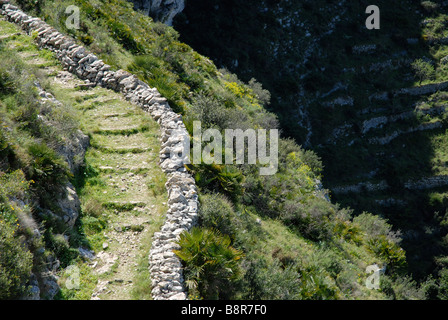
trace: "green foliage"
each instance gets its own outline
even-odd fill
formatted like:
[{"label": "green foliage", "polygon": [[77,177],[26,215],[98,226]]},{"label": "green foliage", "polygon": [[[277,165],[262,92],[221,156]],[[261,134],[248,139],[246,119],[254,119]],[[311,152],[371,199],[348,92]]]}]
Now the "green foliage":
[{"label": "green foliage", "polygon": [[240,273],[239,262],[243,256],[242,252],[230,246],[231,242],[230,238],[226,235],[222,235],[216,230],[195,227],[189,232],[184,232],[180,237],[178,243],[181,248],[174,251],[185,264],[185,268],[184,275],[186,280],[186,284],[189,289],[189,296],[202,299],[228,299],[232,298],[232,289],[234,282],[238,280]]},{"label": "green foliage", "polygon": [[3,94],[12,92],[14,89],[14,84],[9,73],[5,70],[0,70],[0,94]]},{"label": "green foliage", "polygon": [[[185,276],[192,298],[219,299],[231,298],[270,299],[340,299],[340,286],[350,299],[361,289],[356,284],[357,276],[355,271],[376,258],[389,263],[397,269],[403,264],[403,256],[388,225],[366,218],[351,222],[349,218],[351,213],[327,201],[316,187],[323,168],[320,158],[313,151],[305,151],[292,140],[280,139],[279,170],[274,176],[259,177],[257,166],[201,165],[188,166],[201,190],[212,192],[201,196],[200,221],[204,229],[196,228],[180,237],[181,250],[175,252],[186,262]],[[313,137],[321,135],[335,123],[326,123],[326,119],[340,120],[340,114],[309,105],[307,99],[314,100],[318,95],[303,95],[297,79],[302,69],[294,67],[294,61],[285,62],[279,57],[280,65],[263,62],[264,50],[251,49],[238,51],[240,65],[247,70],[249,57],[263,66],[262,83],[275,91],[272,95],[250,76],[244,77],[251,80],[246,84],[228,71],[218,70],[212,62],[179,41],[179,35],[175,30],[132,11],[132,5],[123,0],[105,1],[76,0],[75,4],[81,7],[82,25],[80,30],[65,30],[86,44],[112,67],[127,69],[152,86],[156,87],[175,111],[183,114],[185,123],[191,133],[193,120],[201,120],[204,129],[249,128],[277,128],[280,119],[287,135],[293,133],[299,142],[304,130],[299,128],[297,114],[290,112],[300,105],[309,108],[313,127],[323,127]],[[302,82],[322,93],[330,90],[327,86],[334,85],[333,76],[342,73],[335,67],[341,58],[336,52],[347,52],[339,44],[334,52],[335,60],[321,65],[319,57],[313,55],[303,72],[308,74]],[[40,188],[55,181],[45,175],[58,176],[63,180],[66,175],[51,154],[39,153],[28,151],[36,165],[31,166],[31,173],[35,174]],[[83,205],[83,229],[87,234],[100,236],[106,225],[101,206],[93,201]],[[60,0],[43,4],[44,20],[65,31],[63,10],[71,1]],[[106,186],[94,168],[86,167],[82,178],[78,179],[77,185],[102,188]],[[49,137],[33,121],[39,113],[29,106],[21,120],[28,121],[28,133]],[[71,256],[64,236],[49,237],[54,250],[68,262]],[[258,217],[265,219],[271,218],[282,225],[280,235],[269,234]],[[149,186],[155,196],[161,195],[162,183],[156,178]],[[234,1],[236,9],[253,14],[251,3],[238,3]],[[380,77],[373,81],[376,85],[389,89],[390,78]],[[313,11],[322,7],[320,2],[298,4]],[[273,110],[280,111],[279,118],[263,109],[273,99]],[[276,21],[275,16],[268,12],[261,15],[264,23]],[[348,165],[352,152],[347,158],[333,160],[340,166]],[[271,254],[272,243],[284,250],[281,254]],[[278,70],[283,74],[281,80],[265,70]],[[237,38],[248,36],[243,32],[225,32]],[[319,66],[319,71],[307,73],[314,65]],[[277,37],[278,28],[266,31]],[[323,31],[319,23],[315,23],[316,33]],[[368,66],[369,62],[362,56],[362,63]],[[218,49],[227,43],[218,44],[212,39]],[[254,32],[259,36],[262,24]],[[285,97],[283,93],[293,93],[292,97]],[[206,32],[193,34],[202,37]],[[49,158],[46,166],[42,158]],[[322,21],[322,15],[317,15],[317,19]],[[345,72],[342,77],[351,78]]]},{"label": "green foliage", "polygon": [[178,76],[170,71],[170,66],[166,62],[154,55],[134,56],[134,62],[128,66],[128,70],[136,74],[151,86],[157,88],[160,93],[167,99],[173,109],[177,112],[183,112],[183,105],[184,107],[183,97],[188,93],[188,87],[180,81]]},{"label": "green foliage", "polygon": [[200,217],[200,225],[206,228],[218,230],[224,235],[228,235],[231,239],[235,239],[238,231],[236,226],[238,219],[231,203],[231,202],[221,195],[217,193],[205,194],[201,196]]},{"label": "green foliage", "polygon": [[25,10],[36,10],[36,12],[40,12],[43,2],[42,0],[17,0],[17,3]]},{"label": "green foliage", "polygon": [[448,269],[442,269],[439,273],[438,281],[437,286],[438,284],[437,293],[437,298],[441,300],[447,300],[448,298]]},{"label": "green foliage", "polygon": [[31,183],[30,181],[27,181],[25,175],[21,169],[19,169],[14,171],[7,174],[0,172],[0,198],[19,198],[23,199]]},{"label": "green foliage", "polygon": [[243,298],[258,300],[321,300],[338,299],[338,288],[321,273],[313,269],[303,269],[294,263],[283,268],[278,261],[269,264],[261,258],[250,263],[245,274],[244,280],[249,292]]},{"label": "green foliage", "polygon": [[294,300],[301,299],[301,282],[298,276],[297,269],[293,266],[287,267],[285,270],[280,267],[279,262],[269,264],[263,259],[257,258],[259,259],[249,259],[250,263],[246,266],[246,270],[244,278],[244,286],[247,291],[243,296],[244,299],[255,300]]},{"label": "green foliage", "polygon": [[368,239],[376,238],[381,237],[386,237],[390,241],[398,244],[401,238],[399,232],[394,232],[391,225],[384,219],[382,219],[370,213],[365,212],[353,218],[353,222],[356,227],[362,230],[366,235]]},{"label": "green foliage", "polygon": [[360,229],[365,235],[367,248],[372,252],[392,269],[398,272],[403,272],[407,266],[406,259],[406,253],[399,245],[401,239],[399,233],[392,231],[392,227],[383,219],[378,218],[378,217],[368,213],[364,213],[352,219],[355,227]]},{"label": "green foliage", "polygon": [[261,83],[257,82],[255,78],[252,78],[248,83],[249,88],[250,86],[251,92],[262,105],[266,107],[270,104],[271,97],[271,93],[267,90],[262,87]]},{"label": "green foliage", "polygon": [[21,240],[17,235],[17,227],[10,224],[3,219],[3,212],[1,212],[0,221],[0,299],[10,299],[19,298],[22,293],[24,293],[24,285],[31,273],[32,263],[32,255],[23,245]]},{"label": "green foliage", "polygon": [[205,164],[193,165],[191,164],[186,166],[191,170],[194,175],[196,182],[199,187],[206,188],[210,190],[218,190],[225,193],[230,197],[234,199],[243,193],[242,184],[244,177],[240,171],[233,166],[220,165],[216,164]]},{"label": "green foliage", "polygon": [[340,236],[342,238],[347,241],[352,241],[357,244],[360,245],[362,242],[362,235],[360,230],[355,224],[351,223],[348,221],[340,221],[340,222],[336,224],[333,230],[335,234]]},{"label": "green foliage", "polygon": [[69,172],[67,165],[57,153],[44,144],[33,144],[28,147],[28,152],[32,158],[28,173],[29,178],[36,182],[33,187],[33,190],[41,196],[47,195],[47,197],[52,195],[61,190],[60,187],[68,180]]},{"label": "green foliage", "polygon": [[70,265],[72,262],[79,254],[78,250],[75,248],[71,248],[70,244],[67,237],[62,234],[55,234],[51,228],[46,230],[45,235],[47,246],[56,256],[61,263],[61,266],[64,268]]},{"label": "green foliage", "polygon": [[[112,36],[116,40],[128,50],[135,54],[141,53],[144,50],[141,44],[135,41],[130,27],[122,23],[114,18],[109,18],[106,22]],[[92,41],[93,43],[93,38]]]},{"label": "green foliage", "polygon": [[420,84],[425,80],[429,80],[435,77],[435,70],[433,65],[432,65],[428,62],[422,59],[416,59],[411,65],[411,66],[415,73],[415,75],[419,80],[419,84]]},{"label": "green foliage", "polygon": [[384,236],[380,236],[380,237],[368,240],[367,244],[368,248],[380,258],[384,261],[392,268],[397,271],[403,271],[406,266],[406,258],[404,250],[396,244],[391,242]]}]

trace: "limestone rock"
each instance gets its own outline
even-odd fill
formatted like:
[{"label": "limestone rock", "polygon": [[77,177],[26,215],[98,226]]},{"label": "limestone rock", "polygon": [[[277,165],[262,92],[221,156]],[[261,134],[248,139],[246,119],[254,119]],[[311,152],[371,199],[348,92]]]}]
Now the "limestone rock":
[{"label": "limestone rock", "polygon": [[163,22],[171,26],[174,17],[178,14],[184,10],[185,6],[184,0],[131,0],[134,4],[134,8],[142,11],[146,14],[154,18],[155,20]]}]

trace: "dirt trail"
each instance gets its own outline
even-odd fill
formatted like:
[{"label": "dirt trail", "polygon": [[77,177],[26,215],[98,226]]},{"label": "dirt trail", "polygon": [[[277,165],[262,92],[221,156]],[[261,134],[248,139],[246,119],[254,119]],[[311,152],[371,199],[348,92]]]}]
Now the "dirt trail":
[{"label": "dirt trail", "polygon": [[[81,201],[85,202],[91,198],[99,201],[107,218],[107,226],[102,232],[102,245],[95,253],[95,258],[89,264],[93,272],[98,278],[97,286],[91,296],[92,299],[114,299],[127,300],[134,299],[133,290],[141,261],[146,261],[152,235],[160,222],[161,212],[165,211],[165,191],[160,188],[164,175],[158,166],[159,130],[157,123],[139,108],[124,100],[119,93],[100,87],[90,88],[82,81],[60,67],[54,58],[40,54],[40,50],[31,42],[25,44],[18,41],[11,41],[7,44],[17,51],[23,62],[38,68],[38,71],[47,76],[49,90],[58,100],[71,105],[79,112],[83,132],[90,134],[92,146],[86,156],[98,172],[98,179],[104,182],[104,186],[94,194],[80,195]],[[14,27],[9,28],[0,28],[1,39],[20,35],[28,37],[25,33],[19,31]]]}]

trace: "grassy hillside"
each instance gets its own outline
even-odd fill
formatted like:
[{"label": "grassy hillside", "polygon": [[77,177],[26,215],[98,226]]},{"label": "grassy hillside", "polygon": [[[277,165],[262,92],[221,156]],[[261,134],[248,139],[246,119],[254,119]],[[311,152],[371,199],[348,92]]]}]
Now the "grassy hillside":
[{"label": "grassy hillside", "polygon": [[249,1],[216,0],[191,2],[173,24],[181,35],[181,39],[214,60],[217,65],[224,66],[246,81],[255,76],[272,94],[270,110],[278,115],[280,124],[286,135],[314,150],[321,157],[324,167],[323,184],[331,190],[334,200],[352,208],[359,214],[366,210],[387,218],[396,230],[401,230],[411,272],[416,278],[423,279],[429,275],[444,274],[447,252],[445,218],[447,210],[446,149],[447,130],[446,95],[447,7],[444,1],[379,1],[375,3],[381,10],[381,30],[368,30],[365,26],[367,1]]},{"label": "grassy hillside", "polygon": [[[189,167],[200,189],[200,226],[181,238],[181,249],[178,253],[185,262],[185,276],[191,298],[196,299],[411,299],[423,299],[428,294],[442,296],[445,283],[430,281],[418,287],[408,275],[405,251],[400,247],[400,237],[385,220],[368,212],[354,217],[352,211],[326,200],[325,191],[318,188],[318,180],[322,178],[322,163],[317,155],[300,147],[291,140],[282,138],[279,147],[279,171],[273,176],[259,176],[259,165],[212,165],[202,164]],[[227,71],[217,69],[213,62],[179,41],[177,32],[133,11],[131,5],[125,1],[74,1],[81,9],[81,30],[66,30],[64,9],[73,1],[21,1],[22,7],[62,31],[69,33],[113,67],[127,69],[158,89],[176,111],[183,114],[186,126],[191,131],[193,120],[202,120],[203,129],[212,127],[222,131],[226,128],[277,128],[276,116],[264,110],[270,99],[270,93],[255,81],[243,82]],[[110,201],[109,194],[115,194],[118,180],[125,174],[135,173],[128,167],[121,173],[113,167],[123,166],[123,154],[108,144],[119,144],[123,133],[155,150],[156,128],[140,114],[124,105],[99,88],[86,91],[49,86],[60,101],[72,104],[75,125],[91,136],[91,146],[86,155],[82,173],[73,177],[83,204],[80,222],[84,228],[80,242],[99,252],[106,237],[119,237],[112,229],[116,222],[114,214],[132,209]],[[104,129],[112,121],[95,113],[100,109],[107,109],[111,100],[118,106],[114,112],[125,114],[119,118],[119,125],[138,125],[135,138],[116,127]],[[149,182],[150,193],[139,199],[117,196],[117,200],[148,201],[154,197],[159,213],[163,212],[163,182],[156,180]],[[379,291],[368,289],[365,284],[367,278],[366,267],[375,263],[386,268]],[[71,290],[61,292],[60,298],[88,298],[101,279],[85,271],[86,290],[75,294]],[[6,119],[11,119],[19,133],[25,120],[16,117],[7,104],[12,98],[9,88],[1,97]],[[5,65],[1,80],[13,89],[23,85],[22,81],[10,82],[11,75],[22,73],[10,66],[21,65],[18,57],[16,62]],[[145,153],[149,168],[137,168],[140,173],[157,171],[154,155]],[[150,283],[139,281],[148,288],[137,288],[134,297],[147,299]],[[14,169],[23,169],[26,165],[19,164],[2,168],[5,176],[12,176]],[[136,156],[148,151],[137,149],[122,151]],[[9,104],[21,109],[23,102],[15,100]],[[31,37],[20,36],[20,43],[31,42]],[[147,271],[142,263],[138,272],[144,277]],[[46,74],[42,81],[52,81],[54,74]],[[68,243],[66,250],[70,251],[80,243]],[[10,198],[5,194],[1,203],[9,204]],[[26,268],[19,272],[25,280],[27,272]],[[150,240],[141,237],[143,247]],[[13,238],[6,232],[1,235],[7,239]],[[14,143],[13,137],[8,137],[7,143]],[[155,228],[160,219],[150,223]],[[6,215],[9,210],[2,210],[2,217]],[[32,132],[30,139],[35,139],[36,133]],[[26,249],[22,248],[27,263]],[[2,50],[11,50],[2,45]]]}]

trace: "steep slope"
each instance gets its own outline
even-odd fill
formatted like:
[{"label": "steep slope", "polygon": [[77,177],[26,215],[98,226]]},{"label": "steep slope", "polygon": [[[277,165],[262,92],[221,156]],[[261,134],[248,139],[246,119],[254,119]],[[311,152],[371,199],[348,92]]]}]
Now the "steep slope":
[{"label": "steep slope", "polygon": [[[381,30],[368,30],[365,26],[367,1],[245,1],[218,0],[189,2],[174,23],[183,40],[245,80],[255,77],[272,93],[270,110],[278,114],[282,129],[299,143],[309,146],[321,157],[325,167],[323,184],[332,191],[332,199],[361,213],[366,210],[383,216],[402,232],[412,274],[420,279],[430,274],[436,275],[444,269],[447,252],[445,218],[447,210],[446,129],[446,28],[447,6],[445,1],[378,1],[374,4],[380,8]],[[420,59],[429,71],[424,78],[419,78],[411,63]]]},{"label": "steep slope", "polygon": [[[124,71],[111,71],[95,56],[87,53],[76,43],[48,27],[38,27],[42,23],[6,9],[11,20],[22,24],[28,30],[37,27],[35,37],[39,44],[56,49],[57,56],[66,69],[90,81],[81,87],[94,94],[82,94],[77,107],[83,113],[82,122],[94,141],[87,157],[84,185],[81,175],[78,183],[93,201],[84,207],[94,232],[89,237],[95,250],[121,250],[110,241],[104,247],[105,235],[121,238],[115,231],[106,229],[110,223],[120,222],[110,214],[116,210],[127,212],[119,217],[134,219],[127,211],[132,207],[147,206],[148,195],[142,190],[144,198],[134,197],[138,190],[115,183],[109,185],[102,180],[109,174],[110,179],[126,179],[113,167],[124,158],[108,156],[118,154],[136,155],[151,151],[142,145],[146,130],[136,125],[143,119],[138,113],[117,102],[118,112],[99,113],[109,107],[109,101],[119,101],[103,88],[87,89],[97,83],[121,92],[133,103],[145,105],[152,101],[147,109],[163,128],[161,138],[167,148],[160,153],[162,170],[168,173],[167,186],[169,193],[167,218],[159,232],[154,233],[156,249],[149,252],[150,274],[153,286],[146,285],[156,298],[185,298],[178,285],[180,268],[175,255],[182,258],[190,298],[303,299],[349,299],[422,298],[425,294],[406,276],[404,251],[399,246],[400,240],[384,220],[369,214],[353,218],[351,212],[329,202],[318,184],[322,167],[316,155],[301,148],[290,140],[280,139],[278,172],[271,176],[259,176],[260,165],[211,165],[204,163],[188,166],[188,172],[181,161],[166,156],[172,142],[181,142],[180,136],[170,137],[172,129],[192,129],[192,120],[202,120],[205,128],[225,129],[229,124],[238,128],[276,128],[275,117],[261,107],[269,100],[269,94],[256,82],[245,84],[233,75],[218,71],[214,64],[178,41],[175,31],[137,13],[125,1],[96,1],[77,1],[83,12],[83,28],[79,30],[66,30],[117,67],[123,66],[136,73],[141,80]],[[40,2],[35,13],[46,17],[47,22],[64,30],[64,17],[59,15],[71,2],[58,1],[50,6]],[[380,290],[371,290],[366,285],[366,267],[373,264],[387,265]],[[197,215],[197,197],[193,179],[187,178],[190,174],[194,176],[200,192],[200,227],[190,234],[186,233]],[[153,83],[183,117],[173,113],[163,97],[153,96],[142,80]],[[113,279],[113,273],[104,275],[111,286],[124,286],[130,278]],[[201,249],[199,256],[205,255],[205,263],[188,259],[190,249]],[[124,289],[118,294],[104,290],[100,298],[130,297]],[[60,100],[74,98],[77,90],[61,88]],[[109,210],[105,217],[95,216],[95,201]],[[87,298],[81,294],[68,290],[63,293],[62,298]],[[83,274],[90,290],[94,290],[96,279]],[[107,200],[104,191],[116,195],[119,202]],[[127,270],[125,265],[116,269],[121,275]],[[114,144],[127,143],[126,148],[117,148]],[[182,233],[180,245],[172,246]],[[112,19],[117,15],[123,18],[119,23]],[[89,161],[102,165],[96,170]],[[125,190],[117,195],[117,186]],[[130,179],[139,188],[143,186],[138,182]],[[31,3],[20,1],[26,8]],[[146,276],[147,269],[138,271]],[[98,293],[105,283],[99,283]],[[220,250],[230,254],[223,257]]]}]

